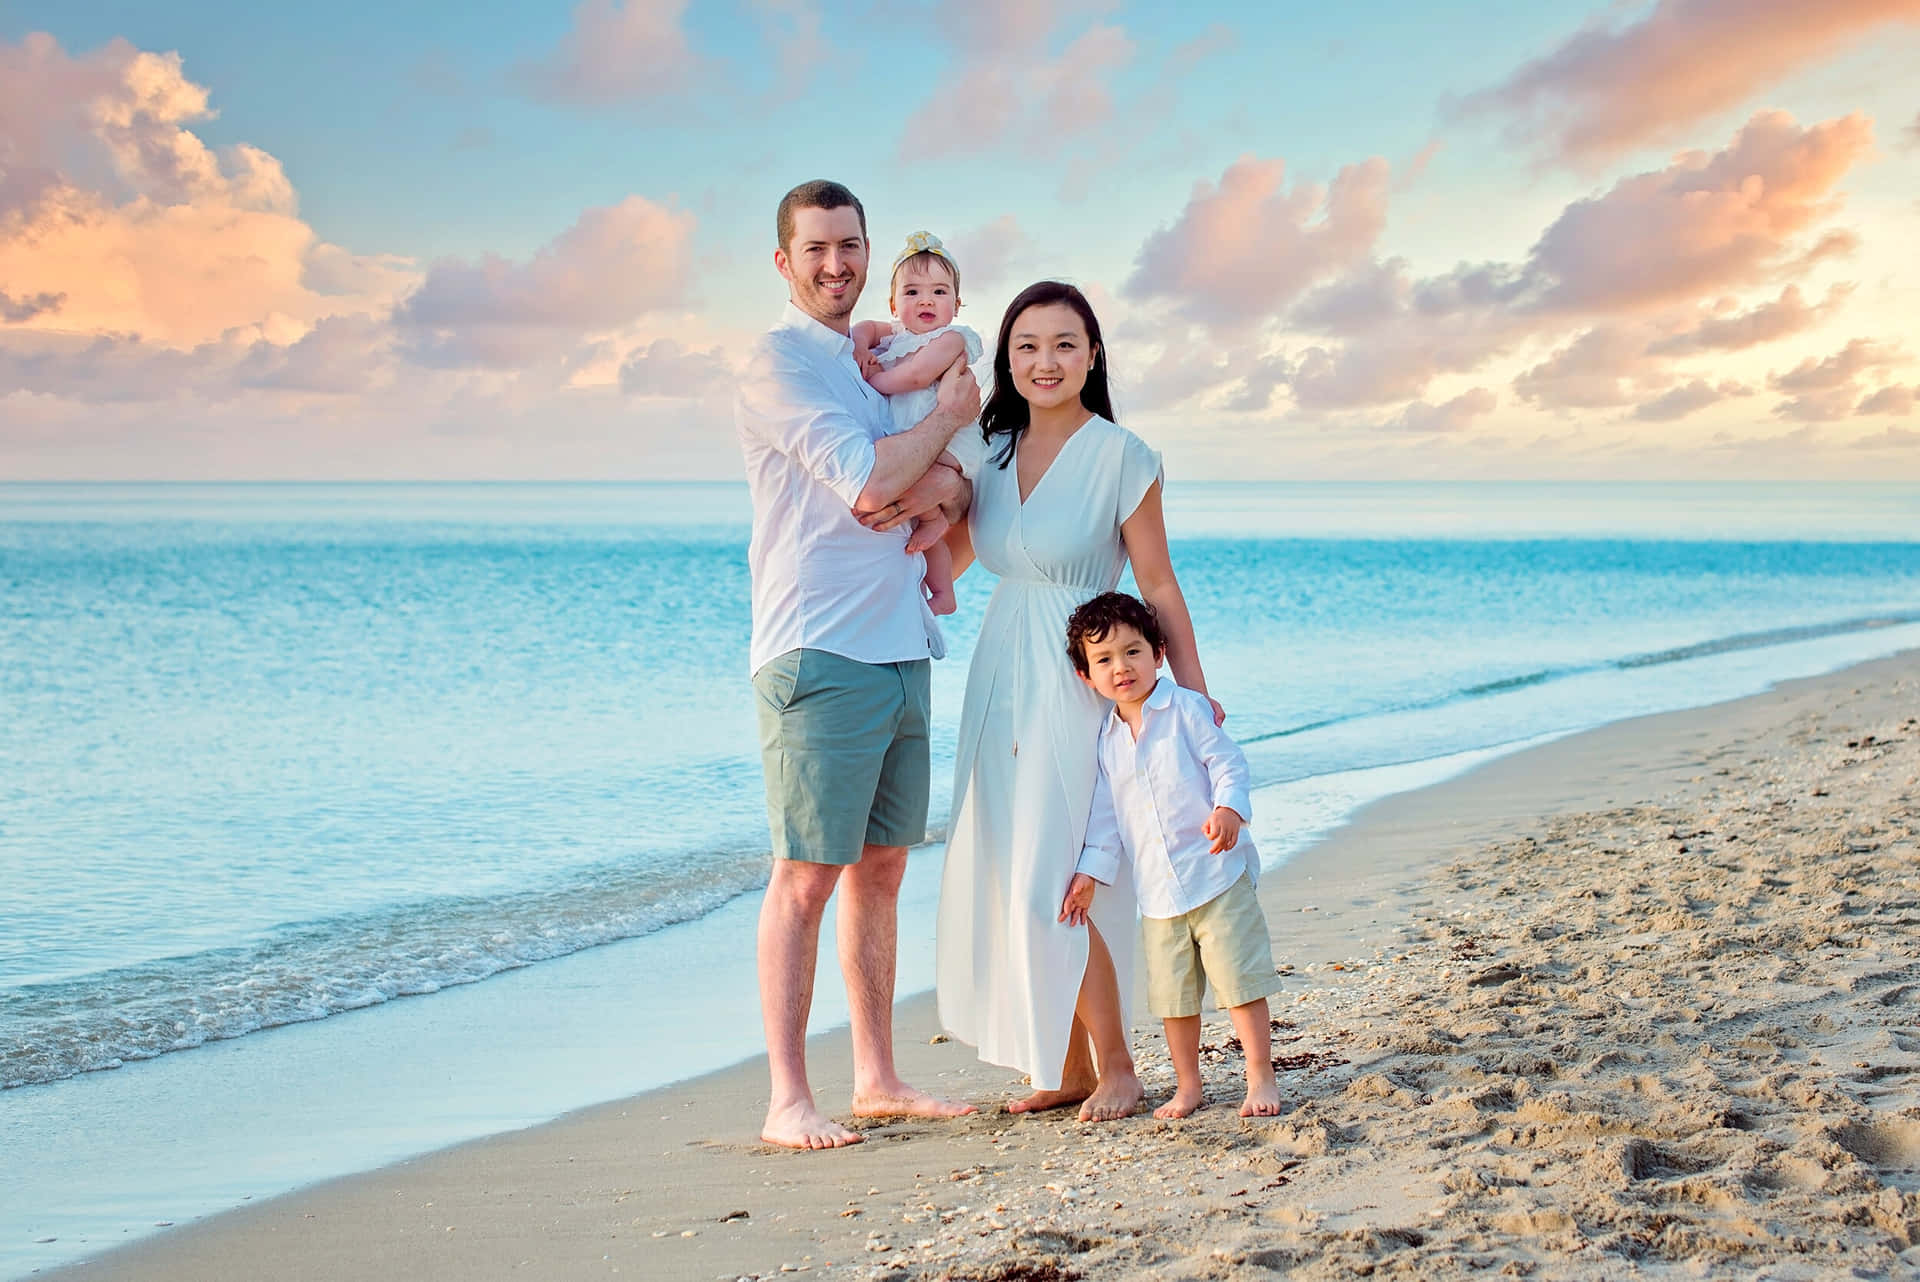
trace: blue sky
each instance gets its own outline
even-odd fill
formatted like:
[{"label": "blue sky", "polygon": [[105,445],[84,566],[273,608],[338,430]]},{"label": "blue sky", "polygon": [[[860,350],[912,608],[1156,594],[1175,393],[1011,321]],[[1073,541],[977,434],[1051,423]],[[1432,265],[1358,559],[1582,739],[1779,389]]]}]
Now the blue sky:
[{"label": "blue sky", "polygon": [[[729,475],[729,363],[783,297],[770,265],[772,204],[793,181],[832,175],[863,195],[881,262],[906,232],[926,226],[977,255],[964,321],[991,332],[1002,301],[1038,275],[1068,276],[1101,298],[1127,414],[1192,475],[1918,475],[1912,241],[1920,150],[1920,1],[1667,0],[1651,4],[1393,4],[1209,8],[1055,0],[960,7],[590,0],[577,6],[12,4],[0,12],[0,55],[30,103],[0,117],[30,195],[0,200],[0,475]],[[1341,310],[1369,289],[1384,321],[1370,332]],[[1461,271],[1512,286],[1500,300],[1460,294]],[[1687,213],[1696,169],[1710,174],[1712,216]],[[884,312],[884,282],[873,283],[863,315]],[[1766,177],[1743,196],[1738,164]]]}]

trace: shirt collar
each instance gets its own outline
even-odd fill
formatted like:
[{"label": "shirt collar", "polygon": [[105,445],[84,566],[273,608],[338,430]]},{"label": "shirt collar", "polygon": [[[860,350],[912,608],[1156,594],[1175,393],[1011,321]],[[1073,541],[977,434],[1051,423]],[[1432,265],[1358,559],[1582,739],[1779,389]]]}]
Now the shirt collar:
[{"label": "shirt collar", "polygon": [[790,299],[784,307],[777,327],[792,331],[795,335],[827,357],[836,358],[851,352],[853,345],[850,337],[830,328],[800,309]]},{"label": "shirt collar", "polygon": [[[1144,701],[1144,708],[1157,712],[1165,710],[1171,704],[1177,683],[1170,675],[1163,675],[1158,678],[1156,685]],[[1109,717],[1104,728],[1104,732],[1110,734],[1117,728],[1123,728],[1125,724],[1116,707],[1110,710]]]}]

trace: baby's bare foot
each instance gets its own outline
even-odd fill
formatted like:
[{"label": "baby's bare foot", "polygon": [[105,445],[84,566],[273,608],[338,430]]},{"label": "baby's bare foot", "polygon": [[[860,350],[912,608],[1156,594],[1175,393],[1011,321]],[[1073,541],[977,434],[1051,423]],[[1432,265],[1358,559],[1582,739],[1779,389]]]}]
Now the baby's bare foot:
[{"label": "baby's bare foot", "polygon": [[929,591],[929,606],[933,614],[942,616],[954,614],[957,610],[957,597],[951,589]]},{"label": "baby's bare foot", "polygon": [[841,1147],[862,1142],[862,1136],[835,1122],[824,1114],[810,1101],[804,1101],[781,1108],[770,1108],[760,1136],[763,1142],[795,1149],[823,1149]]},{"label": "baby's bare foot", "polygon": [[1202,1087],[1196,1084],[1191,1086],[1181,1085],[1169,1100],[1154,1110],[1154,1117],[1169,1120],[1188,1117],[1202,1105],[1204,1097]]},{"label": "baby's bare foot", "polygon": [[1082,1122],[1116,1120],[1131,1115],[1143,1099],[1144,1093],[1139,1079],[1131,1070],[1115,1072],[1102,1077],[1094,1092],[1083,1102],[1078,1115]]},{"label": "baby's bare foot", "polygon": [[1263,1083],[1250,1084],[1245,1098],[1239,1110],[1239,1115],[1243,1117],[1265,1117],[1278,1116],[1281,1112],[1281,1102],[1276,1081],[1269,1080]]}]

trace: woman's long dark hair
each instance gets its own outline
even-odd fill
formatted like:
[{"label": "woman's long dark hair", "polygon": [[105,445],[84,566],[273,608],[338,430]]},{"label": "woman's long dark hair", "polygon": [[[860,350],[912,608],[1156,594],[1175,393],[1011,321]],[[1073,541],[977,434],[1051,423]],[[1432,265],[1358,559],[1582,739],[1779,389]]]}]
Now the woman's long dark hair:
[{"label": "woman's long dark hair", "polygon": [[1098,320],[1084,294],[1074,285],[1051,280],[1038,282],[1026,288],[1008,305],[999,332],[993,367],[993,386],[979,419],[982,434],[991,448],[997,435],[1006,438],[991,460],[1004,470],[1013,459],[1019,440],[1030,424],[1030,407],[1013,383],[1010,364],[1010,334],[1019,316],[1031,307],[1061,304],[1069,306],[1080,316],[1094,350],[1087,378],[1079,396],[1083,407],[1110,421],[1114,420],[1108,380],[1106,350]]}]

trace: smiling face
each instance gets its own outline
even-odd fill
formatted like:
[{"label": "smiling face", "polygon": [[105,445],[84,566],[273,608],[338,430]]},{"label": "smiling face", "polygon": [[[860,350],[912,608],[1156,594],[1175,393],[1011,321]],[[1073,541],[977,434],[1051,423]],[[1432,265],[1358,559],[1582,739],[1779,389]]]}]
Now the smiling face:
[{"label": "smiling face", "polygon": [[809,207],[793,210],[793,235],[788,245],[776,250],[775,265],[789,283],[792,300],[800,309],[822,323],[844,334],[849,329],[848,319],[865,284],[868,261],[868,243],[861,227],[858,209],[850,206],[828,209]]},{"label": "smiling face", "polygon": [[1009,335],[1009,363],[1014,387],[1036,412],[1078,405],[1098,348],[1090,342],[1085,324],[1076,310],[1063,302],[1027,307],[1015,320]]},{"label": "smiling face", "polygon": [[1081,641],[1088,671],[1082,678],[1097,694],[1118,704],[1138,704],[1149,696],[1156,685],[1161,653],[1155,650],[1139,630],[1128,624],[1116,622],[1105,635],[1097,639],[1088,638]]},{"label": "smiling face", "polygon": [[931,267],[923,260],[928,256],[922,255],[903,263],[895,276],[890,306],[908,332],[919,334],[928,333],[951,324],[960,302],[952,272],[938,259]]}]

